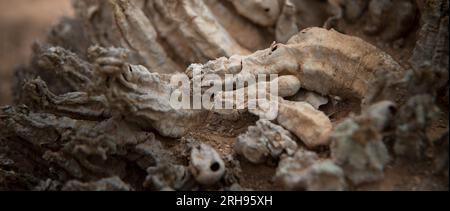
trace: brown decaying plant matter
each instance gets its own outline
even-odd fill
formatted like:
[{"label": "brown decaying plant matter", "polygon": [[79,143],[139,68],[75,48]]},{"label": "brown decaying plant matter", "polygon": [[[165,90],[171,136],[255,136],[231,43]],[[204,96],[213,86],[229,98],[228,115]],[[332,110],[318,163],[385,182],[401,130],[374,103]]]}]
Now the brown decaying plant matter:
[{"label": "brown decaying plant matter", "polygon": [[[14,104],[2,108],[0,115],[0,190],[448,190],[448,1],[441,0],[155,0],[78,0],[73,2],[76,17],[63,19],[51,29],[45,42],[33,44],[33,59],[27,66],[15,70]],[[195,82],[194,71],[220,75],[235,74],[235,80],[262,73],[279,75],[278,82],[280,88],[279,109],[276,118],[267,119],[263,111],[248,109],[234,110],[230,112],[210,110],[174,110],[167,99],[175,88],[168,80],[175,74],[185,75]]]}]

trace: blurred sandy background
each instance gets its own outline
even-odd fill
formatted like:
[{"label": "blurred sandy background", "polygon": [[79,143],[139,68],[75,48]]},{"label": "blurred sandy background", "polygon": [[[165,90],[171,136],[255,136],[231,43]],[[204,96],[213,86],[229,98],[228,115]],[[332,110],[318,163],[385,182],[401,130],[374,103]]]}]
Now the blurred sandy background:
[{"label": "blurred sandy background", "polygon": [[51,26],[57,23],[59,18],[63,16],[72,16],[71,0],[0,0],[0,105],[10,104],[12,100],[11,93],[11,86],[13,71],[14,67],[20,64],[27,64],[31,53],[31,44],[35,41],[44,40],[47,32]]}]

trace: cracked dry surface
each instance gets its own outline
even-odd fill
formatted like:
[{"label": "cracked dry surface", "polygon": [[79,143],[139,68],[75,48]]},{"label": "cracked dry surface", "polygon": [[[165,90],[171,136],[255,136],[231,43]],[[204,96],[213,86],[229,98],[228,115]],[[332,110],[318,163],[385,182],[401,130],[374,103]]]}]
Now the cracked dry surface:
[{"label": "cracked dry surface", "polygon": [[[448,190],[448,1],[438,0],[360,0],[356,1],[338,0],[147,0],[80,0],[74,1],[75,17],[63,19],[51,29],[45,41],[34,44],[31,62],[15,71],[13,104],[0,110],[0,190],[13,190],[288,190]],[[241,108],[229,110],[203,109],[174,109],[170,104],[170,95],[178,88],[169,81],[174,76],[197,83],[209,73],[215,73],[226,84],[236,85],[233,89],[217,94],[216,98],[250,89],[267,89],[274,81],[251,84],[239,83],[250,76],[261,74],[278,74],[279,96],[266,95],[267,99],[278,101],[278,112],[270,113],[263,108],[250,109],[249,102],[244,100]],[[199,88],[203,92],[212,85],[204,84]],[[225,74],[235,74],[231,80]]]}]

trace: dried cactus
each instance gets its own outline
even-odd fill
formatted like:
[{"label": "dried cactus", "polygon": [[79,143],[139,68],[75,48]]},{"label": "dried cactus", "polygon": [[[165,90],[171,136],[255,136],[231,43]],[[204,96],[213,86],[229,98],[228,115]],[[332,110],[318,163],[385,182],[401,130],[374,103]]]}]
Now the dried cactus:
[{"label": "dried cactus", "polygon": [[278,159],[281,155],[285,153],[291,156],[297,149],[297,143],[293,139],[290,133],[280,126],[274,124],[267,120],[259,120],[256,124],[256,126],[250,126],[247,133],[243,134],[238,137],[234,148],[237,153],[243,156],[248,160],[253,163],[258,164],[263,163],[270,158],[274,159]]},{"label": "dried cactus", "polygon": [[331,161],[327,160],[320,161],[317,155],[313,152],[298,150],[293,157],[287,156],[280,161],[275,177],[275,179],[281,182],[286,189],[295,190],[324,191],[340,191],[344,190],[346,186],[344,176],[343,170]]},{"label": "dried cactus", "polygon": [[[356,1],[342,0],[159,0],[141,1],[119,0],[74,0],[76,17],[64,19],[50,31],[47,41],[33,46],[33,57],[29,66],[18,69],[15,74],[15,105],[2,108],[0,115],[0,189],[51,190],[230,190],[262,189],[261,184],[276,188],[262,176],[251,177],[254,181],[247,180],[249,174],[259,174],[267,168],[275,170],[272,165],[259,165],[269,160],[278,165],[275,178],[286,190],[333,190],[356,189],[368,182],[382,182],[385,168],[405,156],[430,161],[422,155],[432,147],[439,154],[434,157],[438,169],[448,169],[448,151],[436,148],[448,142],[448,123],[446,141],[429,141],[425,133],[439,114],[435,100],[448,89],[448,1],[438,0],[360,0]],[[181,87],[188,91],[206,93],[212,85],[201,81],[209,74],[217,74],[222,85],[233,87],[210,97],[222,103],[232,105],[232,109],[201,108],[197,109],[176,109],[171,104],[171,97]],[[236,96],[250,89],[264,90],[277,84],[278,94],[267,93],[264,97],[277,105],[275,113],[262,106],[255,109],[246,97],[241,103],[228,102],[226,96]],[[246,83],[248,78],[261,74],[278,74],[278,79]],[[417,43],[414,49],[391,49],[390,43],[399,41],[407,43]],[[248,168],[241,167],[237,153],[253,164]],[[171,83],[174,78],[188,80],[188,86]],[[408,63],[397,60],[398,54],[411,59]],[[344,178],[348,178],[353,186],[346,186]],[[195,144],[182,141],[193,137]],[[413,35],[417,27],[419,33],[417,39]],[[354,101],[357,106],[345,107]],[[234,74],[228,79],[225,74]],[[218,125],[227,131],[218,130]]]},{"label": "dried cactus", "polygon": [[219,181],[222,177],[225,171],[225,166],[224,162],[218,153],[211,147],[205,144],[202,144],[197,147],[193,147],[191,154],[190,166],[189,167],[191,172],[195,178],[197,182],[201,184],[208,185],[214,184]]},{"label": "dried cactus", "polygon": [[77,181],[70,181],[65,184],[65,186],[61,189],[64,191],[129,191],[133,189],[128,186],[130,185],[125,184],[120,178],[116,177],[110,177],[112,178],[108,178],[102,179],[98,181],[88,183],[84,183]]},{"label": "dried cactus", "polygon": [[361,116],[350,118],[341,123],[335,127],[332,134],[331,155],[334,161],[343,168],[345,174],[354,184],[358,184],[382,180],[384,176],[383,172],[386,165],[391,159],[386,146],[383,141],[383,131],[386,131],[395,114],[395,104],[388,101],[382,101],[371,106],[363,111]]}]

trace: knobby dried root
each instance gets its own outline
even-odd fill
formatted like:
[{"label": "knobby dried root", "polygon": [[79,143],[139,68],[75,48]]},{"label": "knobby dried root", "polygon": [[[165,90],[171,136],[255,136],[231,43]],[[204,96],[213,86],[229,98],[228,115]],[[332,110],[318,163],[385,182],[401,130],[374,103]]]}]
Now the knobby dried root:
[{"label": "knobby dried root", "polygon": [[[380,71],[393,72],[402,71],[403,69],[392,57],[366,42],[358,38],[342,34],[333,30],[329,30],[318,28],[309,28],[292,37],[287,44],[276,44],[265,50],[258,51],[251,55],[245,56],[235,56],[228,58],[221,58],[204,64],[201,68],[202,73],[206,74],[211,73],[219,74],[223,76],[226,74],[236,74],[235,80],[244,80],[249,75],[268,74],[291,75],[296,76],[300,82],[302,88],[322,94],[361,99],[365,96],[370,84],[375,78],[376,73]],[[193,69],[190,68],[186,71],[191,76]],[[327,62],[322,61],[325,58]]]},{"label": "knobby dried root", "polygon": [[[428,133],[436,129],[436,119],[442,118],[441,95],[448,95],[448,1],[332,0],[325,1],[307,0],[162,0],[140,1],[118,0],[81,0],[73,2],[77,17],[64,19],[50,31],[47,42],[33,45],[33,59],[29,66],[17,69],[15,83],[15,105],[3,107],[0,116],[0,189],[55,190],[239,190],[257,189],[318,190],[357,190],[367,184],[382,184],[388,175],[384,171],[399,168],[403,162],[433,163],[433,183],[446,185],[436,178],[448,169],[448,124],[444,124],[444,133],[430,137]],[[209,97],[225,105],[231,105],[231,109],[212,108],[189,109],[172,107],[171,96],[182,88],[190,93],[200,90],[203,95],[218,81],[232,88]],[[247,90],[267,91],[263,98],[276,105],[275,111],[263,106],[253,108],[254,102],[248,99]],[[248,80],[261,74],[278,74],[278,78],[255,81]],[[406,43],[416,43],[410,54],[401,49]],[[174,78],[190,81],[187,86],[172,83]],[[230,102],[226,96],[236,97],[244,94],[244,100]],[[415,185],[395,183],[394,190],[402,185],[412,189]],[[406,63],[391,52],[410,58]],[[276,85],[279,93],[269,92]],[[347,33],[352,26],[357,26],[357,30]],[[392,43],[400,49],[393,50],[389,47]]]}]

